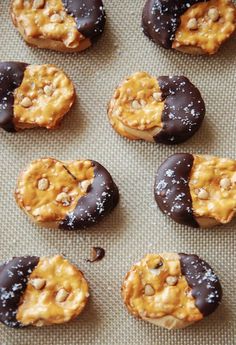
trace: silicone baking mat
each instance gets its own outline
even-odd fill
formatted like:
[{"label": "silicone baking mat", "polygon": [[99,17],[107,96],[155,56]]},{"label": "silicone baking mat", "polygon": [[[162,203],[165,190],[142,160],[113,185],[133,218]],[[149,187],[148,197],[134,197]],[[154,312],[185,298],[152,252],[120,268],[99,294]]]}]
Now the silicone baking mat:
[{"label": "silicone baking mat", "polygon": [[[91,298],[89,304],[79,319],[66,325],[16,330],[0,325],[0,345],[112,345],[134,344],[147,345],[197,345],[233,345],[235,340],[235,289],[236,273],[235,260],[236,238],[235,224],[208,230],[196,230],[176,224],[160,212],[155,205],[153,194],[154,176],[157,168],[164,159],[175,152],[187,152],[218,155],[236,159],[236,91],[235,37],[226,44],[218,55],[211,57],[195,57],[161,49],[153,44],[143,35],[140,25],[144,0],[106,0],[105,4],[108,18],[105,33],[93,48],[79,54],[65,54],[32,48],[26,45],[11,23],[9,8],[10,1],[0,0],[0,59],[26,61],[33,64],[55,63],[66,71],[75,84],[78,97],[75,105],[59,130],[50,132],[45,130],[29,130],[14,134],[0,132],[1,151],[0,158],[0,259],[4,260],[12,256],[29,254],[42,255],[63,254],[82,269],[90,283]],[[97,160],[110,171],[120,189],[121,199],[119,206],[101,223],[88,231],[80,232],[41,229],[31,223],[15,204],[13,193],[18,173],[29,161],[44,156],[51,156],[64,160],[76,159],[83,157]],[[120,288],[124,274],[132,264],[149,252],[158,252],[173,251],[198,254],[211,264],[220,277],[224,293],[223,303],[214,314],[197,324],[184,330],[168,331],[135,319],[126,312],[120,296]],[[126,76],[138,70],[144,70],[156,76],[164,75],[183,74],[199,87],[206,102],[207,112],[205,122],[197,134],[186,143],[178,146],[165,146],[142,142],[132,142],[119,137],[110,127],[106,114],[106,106],[117,84]],[[106,257],[100,262],[92,264],[86,262],[92,246],[100,246],[106,249]]]}]

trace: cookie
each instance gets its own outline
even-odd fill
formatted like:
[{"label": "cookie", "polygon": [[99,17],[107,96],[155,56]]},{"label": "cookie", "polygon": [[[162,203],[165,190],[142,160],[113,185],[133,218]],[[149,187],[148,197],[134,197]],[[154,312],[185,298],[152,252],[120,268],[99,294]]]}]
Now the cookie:
[{"label": "cookie", "polygon": [[235,216],[236,212],[236,161],[234,160],[216,157],[200,155],[194,155],[187,153],[181,153],[170,156],[158,169],[156,176],[154,191],[156,201],[160,209],[178,223],[194,227],[210,228],[216,225],[225,224],[229,223]]},{"label": "cookie", "polygon": [[11,13],[13,22],[26,42],[39,48],[43,48],[66,52],[76,52],[84,50],[91,46],[94,40],[101,35],[104,29],[106,17],[102,0],[31,0],[27,1],[21,0],[12,0],[11,7]]},{"label": "cookie", "polygon": [[111,101],[108,107],[108,116],[111,124],[116,131],[122,136],[132,140],[143,140],[160,143],[169,144],[175,144],[183,142],[192,137],[202,124],[205,114],[205,104],[198,89],[184,76],[174,76],[170,77],[164,76],[156,78],[151,76],[145,72],[137,72],[123,81],[117,88]]},{"label": "cookie", "polygon": [[133,315],[144,320],[165,328],[170,329],[184,328],[196,322],[213,313],[220,303],[222,296],[222,289],[218,278],[213,271],[210,265],[196,255],[188,254],[165,253],[161,254],[147,254],[140,262],[136,263],[126,275],[122,287],[122,294],[124,302],[129,312]]},{"label": "cookie", "polygon": [[189,0],[185,1],[179,0],[147,0],[143,10],[142,21],[143,30],[146,36],[156,43],[167,49],[174,49],[191,54],[207,54],[211,55],[216,53],[220,47],[236,30],[236,7],[231,0]]},{"label": "cookie", "polygon": [[53,65],[29,65],[25,63],[17,62],[0,62],[0,127],[9,132],[13,132],[24,129],[38,127],[44,127],[48,129],[53,129],[58,127],[65,114],[68,113],[74,102],[75,96],[75,91],[72,82],[62,70]]},{"label": "cookie", "polygon": [[43,158],[31,162],[21,174],[18,180],[15,196],[18,206],[35,222],[43,227],[52,228],[58,228],[66,230],[74,230],[87,228],[95,224],[99,221],[106,215],[111,212],[118,202],[119,194],[117,187],[108,171],[101,165],[95,161],[85,160],[68,161],[64,162],[51,158]]},{"label": "cookie", "polygon": [[39,257],[33,256],[15,257],[0,266],[0,321],[9,327],[40,326],[65,323],[75,318],[81,313],[85,306],[89,297],[88,284],[84,277],[83,273],[75,266],[60,255],[52,257]]}]

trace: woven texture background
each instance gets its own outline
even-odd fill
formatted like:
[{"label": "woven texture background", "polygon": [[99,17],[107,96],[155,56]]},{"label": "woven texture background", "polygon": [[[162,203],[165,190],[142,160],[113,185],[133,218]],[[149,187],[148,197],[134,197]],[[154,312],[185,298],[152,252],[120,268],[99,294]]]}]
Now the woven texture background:
[{"label": "woven texture background", "polygon": [[[127,344],[153,345],[157,344],[194,345],[233,345],[235,336],[235,288],[236,274],[235,259],[236,239],[235,224],[207,231],[197,230],[178,225],[162,214],[156,207],[153,196],[154,172],[164,159],[175,152],[187,152],[207,154],[236,158],[236,120],[235,116],[236,102],[235,91],[236,87],[235,38],[226,44],[219,54],[212,58],[187,56],[176,52],[166,51],[154,45],[141,33],[140,20],[144,0],[105,1],[108,18],[105,33],[93,48],[81,54],[64,54],[28,47],[12,25],[9,13],[9,1],[0,0],[0,59],[25,61],[34,64],[53,63],[63,68],[74,81],[78,95],[76,104],[58,131],[30,130],[12,135],[1,130],[0,181],[0,225],[0,259],[4,260],[12,256],[29,254],[48,255],[63,253],[83,270],[90,283],[91,297],[89,304],[79,319],[66,325],[36,329],[13,330],[0,325],[0,345],[7,345],[96,345]],[[214,315],[188,329],[177,331],[168,331],[135,319],[129,315],[123,305],[120,295],[120,288],[124,273],[147,252],[175,251],[198,254],[211,264],[221,279],[224,293],[223,303]],[[66,161],[83,157],[97,160],[110,171],[120,189],[121,202],[114,212],[95,228],[84,232],[71,232],[41,229],[33,225],[15,204],[13,193],[19,171],[31,160],[49,155]],[[156,76],[163,75],[183,74],[199,87],[207,105],[207,116],[202,128],[191,140],[184,144],[171,147],[142,142],[131,142],[120,137],[111,129],[106,116],[106,106],[117,84],[126,76],[138,70],[144,70]],[[106,256],[101,262],[92,264],[86,263],[92,246],[101,246],[106,249]]]}]

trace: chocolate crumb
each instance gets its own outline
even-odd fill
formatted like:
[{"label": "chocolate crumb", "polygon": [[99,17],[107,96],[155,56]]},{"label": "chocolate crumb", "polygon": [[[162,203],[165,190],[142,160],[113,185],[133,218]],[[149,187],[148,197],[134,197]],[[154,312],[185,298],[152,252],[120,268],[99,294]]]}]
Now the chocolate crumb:
[{"label": "chocolate crumb", "polygon": [[87,259],[87,262],[93,263],[94,262],[99,261],[103,259],[105,255],[105,250],[103,248],[99,247],[94,247],[92,248],[91,259]]}]

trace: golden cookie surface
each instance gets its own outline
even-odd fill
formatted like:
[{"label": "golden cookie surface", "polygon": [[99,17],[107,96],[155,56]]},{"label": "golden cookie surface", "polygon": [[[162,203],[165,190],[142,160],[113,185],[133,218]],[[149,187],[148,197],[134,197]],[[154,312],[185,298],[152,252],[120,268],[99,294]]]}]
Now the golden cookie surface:
[{"label": "golden cookie surface", "polygon": [[54,129],[58,126],[66,113],[68,113],[74,102],[75,96],[75,92],[73,84],[66,74],[60,69],[53,65],[28,65],[24,63],[16,62],[6,62],[0,63],[1,85],[0,103],[1,107],[0,114],[0,126],[7,131],[13,132],[18,130],[36,127],[44,127],[48,129]]},{"label": "golden cookie surface", "polygon": [[12,19],[14,24],[18,29],[25,41],[40,48],[45,48],[59,51],[70,52],[81,51],[91,46],[93,38],[101,34],[104,28],[105,22],[105,16],[102,0],[71,0],[70,2],[62,0],[12,0],[11,9]]},{"label": "golden cookie surface", "polygon": [[205,104],[198,89],[184,76],[173,76],[169,77],[165,76],[156,78],[145,72],[137,72],[123,81],[116,90],[108,106],[108,115],[110,122],[113,127],[120,135],[132,140],[143,140],[160,143],[169,144],[175,144],[183,142],[190,138],[200,127],[205,115]]},{"label": "golden cookie surface", "polygon": [[146,36],[156,43],[167,49],[176,49],[185,53],[194,54],[206,54],[211,55],[216,53],[224,42],[232,36],[236,29],[236,5],[230,0],[205,0],[207,1],[197,0],[186,1],[178,0],[147,0],[143,10],[142,23],[143,29]]},{"label": "golden cookie surface", "polygon": [[92,225],[109,212],[115,207],[118,201],[118,190],[107,170],[98,163],[90,160],[80,160],[64,162],[51,158],[44,158],[32,162],[22,173],[19,178],[15,194],[17,203],[32,220],[41,225],[47,227],[60,227],[63,229],[71,229],[84,228]]},{"label": "golden cookie surface", "polygon": [[15,257],[4,263],[0,267],[0,321],[7,326],[17,328],[31,325],[36,326],[40,326],[65,323],[75,318],[81,313],[85,306],[89,297],[88,284],[82,272],[74,265],[60,255],[50,257],[41,257],[33,256]]},{"label": "golden cookie surface", "polygon": [[222,224],[227,224],[235,217],[236,211],[236,161],[234,160],[211,156],[195,155],[184,153],[171,155],[159,168],[157,172],[155,184],[155,196],[157,204],[163,212],[179,223],[195,227],[201,227],[206,228]]},{"label": "golden cookie surface", "polygon": [[126,306],[133,315],[142,318],[142,319],[166,328],[182,328],[200,320],[214,311],[220,302],[222,293],[219,281],[209,265],[197,256],[184,254],[170,253],[164,253],[162,254],[150,254],[146,256],[139,262],[133,266],[126,276],[122,288],[122,295]]}]

